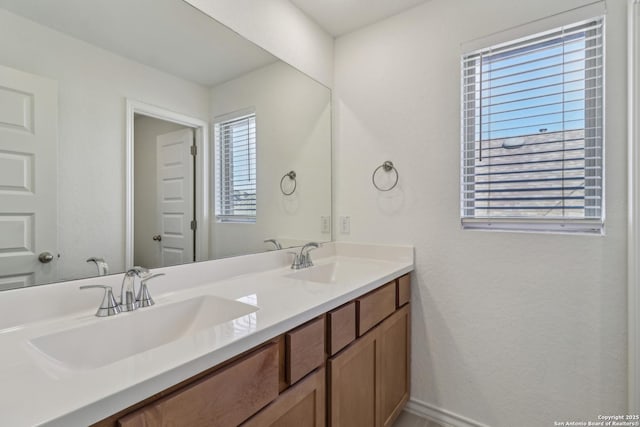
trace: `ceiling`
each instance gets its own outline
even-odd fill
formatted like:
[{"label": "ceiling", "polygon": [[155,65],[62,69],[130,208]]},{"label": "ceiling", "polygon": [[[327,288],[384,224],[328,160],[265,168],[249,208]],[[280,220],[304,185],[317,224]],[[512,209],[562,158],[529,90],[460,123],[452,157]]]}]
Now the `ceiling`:
[{"label": "ceiling", "polygon": [[289,0],[294,4],[322,27],[326,31],[335,37],[342,35],[399,13],[410,8],[423,3],[429,0],[305,0]]},{"label": "ceiling", "polygon": [[213,86],[278,60],[273,56],[185,2],[178,0],[59,0],[53,1],[31,0],[0,0],[0,7],[31,20],[133,60],[205,86]]}]

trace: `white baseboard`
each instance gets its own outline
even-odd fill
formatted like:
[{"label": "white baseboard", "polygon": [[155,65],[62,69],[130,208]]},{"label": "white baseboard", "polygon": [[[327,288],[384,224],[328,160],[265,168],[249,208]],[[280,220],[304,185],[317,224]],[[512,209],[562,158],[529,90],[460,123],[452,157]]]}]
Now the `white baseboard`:
[{"label": "white baseboard", "polygon": [[443,425],[443,426],[458,427],[490,427],[487,425],[476,421],[455,413],[415,399],[410,399],[405,408],[406,411],[419,416]]}]

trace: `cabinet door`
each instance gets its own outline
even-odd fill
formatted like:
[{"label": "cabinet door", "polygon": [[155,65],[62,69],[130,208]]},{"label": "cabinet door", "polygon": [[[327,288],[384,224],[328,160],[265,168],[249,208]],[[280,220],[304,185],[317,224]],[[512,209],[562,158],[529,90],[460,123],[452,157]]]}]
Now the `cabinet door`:
[{"label": "cabinet door", "polygon": [[334,427],[369,427],[376,426],[376,379],[377,375],[376,352],[377,341],[376,333],[372,331],[355,342],[328,362],[329,412],[329,426]]},{"label": "cabinet door", "polygon": [[278,396],[278,348],[276,344],[269,344],[238,361],[170,395],[148,405],[139,410],[120,419],[117,424],[121,427],[177,426],[194,427],[235,427],[265,406]]},{"label": "cabinet door", "polygon": [[410,349],[410,306],[407,304],[328,362],[329,370],[328,380],[329,394],[329,415],[331,427],[390,427],[404,407],[409,397]]},{"label": "cabinet door", "polygon": [[378,414],[381,425],[385,427],[391,426],[402,410],[409,397],[410,362],[409,357],[410,327],[410,307],[406,305],[385,321],[377,328],[378,338],[378,363],[380,364],[378,390],[380,396],[379,401]]},{"label": "cabinet door", "polygon": [[241,427],[325,427],[325,368],[320,368],[286,391],[277,399],[245,423]]}]

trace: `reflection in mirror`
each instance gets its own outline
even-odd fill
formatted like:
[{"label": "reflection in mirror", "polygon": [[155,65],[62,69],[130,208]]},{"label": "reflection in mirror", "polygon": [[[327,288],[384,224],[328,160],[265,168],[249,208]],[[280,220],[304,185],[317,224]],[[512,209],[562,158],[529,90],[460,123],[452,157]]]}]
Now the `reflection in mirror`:
[{"label": "reflection in mirror", "polygon": [[[327,88],[249,42],[181,0],[116,0],[74,1],[0,0],[0,254],[0,290],[119,272],[132,265],[155,267],[291,247],[310,240],[330,241],[331,189],[330,94]],[[280,185],[284,174],[296,171],[296,189],[291,195],[284,194]]]}]

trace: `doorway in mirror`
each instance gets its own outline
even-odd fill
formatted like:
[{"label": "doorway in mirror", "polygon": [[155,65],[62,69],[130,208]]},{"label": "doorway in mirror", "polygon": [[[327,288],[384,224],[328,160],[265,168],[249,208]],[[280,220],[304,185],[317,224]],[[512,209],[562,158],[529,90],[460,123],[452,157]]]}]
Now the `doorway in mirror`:
[{"label": "doorway in mirror", "polygon": [[208,126],[206,122],[156,107],[133,101],[127,101],[127,111],[127,202],[126,263],[129,268],[136,265],[152,268],[164,267],[208,259],[207,221],[209,204],[207,179],[201,178],[208,176],[207,146],[208,138]]},{"label": "doorway in mirror", "polygon": [[154,268],[181,264],[194,261],[196,253],[195,182],[195,129],[176,123],[136,114],[134,118],[134,208],[134,264]]}]

